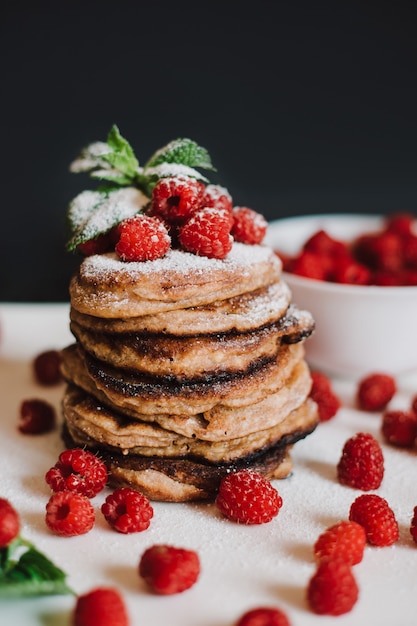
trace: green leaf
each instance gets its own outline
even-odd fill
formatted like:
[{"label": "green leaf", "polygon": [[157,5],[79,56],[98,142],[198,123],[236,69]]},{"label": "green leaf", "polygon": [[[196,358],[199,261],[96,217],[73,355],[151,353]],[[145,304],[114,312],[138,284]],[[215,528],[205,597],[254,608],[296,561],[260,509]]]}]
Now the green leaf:
[{"label": "green leaf", "polygon": [[106,233],[123,220],[142,211],[149,202],[149,198],[144,195],[141,191],[133,187],[127,187],[108,191],[85,191],[78,195],[70,204],[67,214],[69,233],[67,247],[69,251],[74,250],[79,244],[91,239],[95,239],[98,235]]},{"label": "green leaf", "polygon": [[193,168],[197,167],[209,170],[216,171],[212,164],[210,156],[207,150],[188,138],[180,138],[172,141],[154,153],[150,159],[146,163],[145,168],[154,167],[164,163],[174,163],[188,166]]},{"label": "green leaf", "polygon": [[110,131],[107,139],[107,143],[111,150],[102,157],[111,167],[125,175],[131,181],[135,178],[139,165],[133,150],[128,141],[122,137],[117,126],[115,124]]},{"label": "green leaf", "polygon": [[67,585],[65,572],[56,566],[50,559],[40,552],[30,543],[22,539],[18,538],[9,546],[0,550],[0,598],[14,598],[39,595],[67,594],[74,593]]}]

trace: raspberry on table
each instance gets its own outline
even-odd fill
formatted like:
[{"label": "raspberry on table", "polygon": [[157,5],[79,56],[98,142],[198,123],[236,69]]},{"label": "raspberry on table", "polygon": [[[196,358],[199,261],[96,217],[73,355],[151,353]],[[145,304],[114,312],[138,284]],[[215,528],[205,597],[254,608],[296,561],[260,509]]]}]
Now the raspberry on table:
[{"label": "raspberry on table", "polygon": [[397,386],[394,377],[388,374],[376,372],[368,375],[359,381],[357,389],[357,402],[360,409],[371,412],[376,412],[384,410],[395,394],[397,390]]},{"label": "raspberry on table", "polygon": [[415,543],[416,542],[417,544],[417,506],[415,506],[413,510],[413,515],[411,519],[410,528],[410,533]]},{"label": "raspberry on table", "polygon": [[356,522],[364,527],[366,534],[368,543],[379,547],[390,546],[398,540],[399,536],[399,530],[395,515],[386,500],[380,496],[375,494],[363,494],[357,498],[351,505],[349,515],[349,519]]},{"label": "raspberry on table", "polygon": [[60,368],[61,364],[61,353],[57,350],[47,350],[38,354],[33,361],[33,368],[36,381],[43,386],[50,386],[58,384],[63,380]]},{"label": "raspberry on table", "polygon": [[60,491],[51,495],[46,507],[46,513],[45,520],[48,527],[55,534],[68,537],[84,534],[90,531],[94,525],[95,521],[95,516],[94,509],[89,498],[83,495],[69,491]]},{"label": "raspberry on table", "polygon": [[179,230],[179,242],[183,249],[192,253],[210,258],[224,259],[232,248],[233,243],[233,239],[230,233],[230,221],[228,212],[224,210],[219,210],[212,208],[203,208],[195,212],[185,223]]},{"label": "raspberry on table", "polygon": [[146,496],[131,488],[126,487],[117,489],[111,494],[107,496],[101,508],[103,515],[112,528],[121,533],[126,533],[140,532],[148,528],[154,512],[149,500]]},{"label": "raspberry on table", "polygon": [[231,233],[235,241],[251,245],[260,244],[264,238],[267,230],[267,221],[261,214],[248,207],[234,207],[232,213],[232,224]]},{"label": "raspberry on table", "polygon": [[350,565],[355,565],[362,561],[364,550],[366,543],[366,534],[364,528],[359,524],[353,521],[341,521],[326,529],[318,538],[313,548],[315,557],[319,560],[326,558],[334,557],[341,558]]},{"label": "raspberry on table", "polygon": [[11,543],[19,535],[20,529],[20,519],[18,513],[9,501],[4,498],[0,498],[0,550]]},{"label": "raspberry on table", "polygon": [[341,484],[365,491],[377,489],[381,484],[384,474],[384,457],[379,443],[370,433],[358,433],[345,442],[340,459],[337,465],[337,471],[338,479]]},{"label": "raspberry on table", "polygon": [[120,593],[116,589],[109,587],[99,587],[79,596],[78,596],[72,619],[72,626],[129,626],[130,622],[124,600]]},{"label": "raspberry on table", "polygon": [[286,614],[280,609],[272,607],[258,607],[250,610],[243,614],[237,622],[235,626],[290,626],[290,622]]},{"label": "raspberry on table", "polygon": [[336,616],[348,613],[352,610],[358,599],[359,595],[359,589],[351,567],[345,560],[336,558],[331,558],[320,561],[315,572],[308,583],[307,592],[307,598],[309,605],[313,612],[322,615]]},{"label": "raspberry on table", "polygon": [[193,586],[196,582],[200,573],[200,561],[197,552],[188,549],[180,548],[168,545],[154,545],[146,550],[142,555],[139,564],[139,574],[156,594],[169,595],[183,592]]},{"label": "raspberry on table", "polygon": [[171,246],[171,239],[167,230],[161,220],[145,215],[140,214],[126,219],[118,226],[119,239],[115,246],[115,251],[122,261],[133,262],[137,261],[139,262],[158,259],[164,256]]},{"label": "raspberry on table", "polygon": [[242,470],[228,474],[222,479],[215,502],[221,513],[229,519],[238,523],[249,524],[260,524],[269,522],[278,514],[283,502],[281,497],[268,479],[260,474],[250,470]]},{"label": "raspberry on table", "polygon": [[413,447],[417,436],[417,416],[413,411],[392,410],[390,411],[384,411],[382,418],[382,433],[386,441],[391,444],[400,447]]},{"label": "raspberry on table", "polygon": [[78,448],[62,451],[57,462],[53,467],[49,469],[45,476],[45,480],[52,490],[56,492],[66,490],[82,494],[90,498],[98,494],[106,485],[108,478],[108,474],[106,466],[103,461],[91,452]]},{"label": "raspberry on table", "polygon": [[316,371],[311,372],[312,385],[309,396],[316,402],[318,409],[318,413],[320,422],[324,422],[329,420],[335,416],[341,406],[341,402],[338,396],[334,393],[330,379],[323,373]]},{"label": "raspberry on table", "polygon": [[150,211],[151,215],[155,215],[160,217],[170,223],[182,223],[186,220],[197,210],[203,207],[203,199],[206,187],[202,182],[190,177],[184,176],[173,176],[159,179],[152,192],[152,203]]},{"label": "raspberry on table", "polygon": [[19,413],[19,419],[18,428],[21,433],[26,434],[44,434],[51,431],[55,428],[56,420],[56,415],[55,408],[49,403],[41,399],[26,399],[21,402]]}]

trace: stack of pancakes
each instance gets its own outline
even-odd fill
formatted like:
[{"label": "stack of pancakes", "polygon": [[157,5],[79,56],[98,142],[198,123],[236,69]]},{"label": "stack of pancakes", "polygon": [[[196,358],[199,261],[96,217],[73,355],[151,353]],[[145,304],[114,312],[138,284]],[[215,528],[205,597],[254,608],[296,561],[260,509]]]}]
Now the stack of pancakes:
[{"label": "stack of pancakes", "polygon": [[96,452],[107,464],[112,486],[134,486],[154,500],[179,501],[213,498],[224,474],[243,468],[251,468],[272,479],[286,477],[291,469],[290,448],[297,441],[313,431],[317,423],[317,408],[309,397],[311,379],[304,357],[303,341],[311,334],[315,323],[308,312],[299,310],[291,301],[290,291],[281,278],[281,261],[267,246],[235,243],[225,260],[211,259],[173,249],[156,261],[124,263],[113,253],[86,257],[71,280],[71,329],[76,341],[62,352],[62,366],[67,385],[63,402],[65,442],[67,446],[81,446]]}]

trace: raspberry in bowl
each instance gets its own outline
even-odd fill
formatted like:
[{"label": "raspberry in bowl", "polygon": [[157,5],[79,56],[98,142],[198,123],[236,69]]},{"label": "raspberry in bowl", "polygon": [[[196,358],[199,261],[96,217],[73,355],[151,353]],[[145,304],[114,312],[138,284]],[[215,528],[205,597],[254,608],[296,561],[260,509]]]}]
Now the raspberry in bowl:
[{"label": "raspberry in bowl", "polygon": [[281,219],[271,222],[268,229],[267,242],[284,261],[284,277],[291,290],[293,301],[298,305],[311,311],[317,326],[306,347],[307,359],[312,366],[333,375],[356,379],[372,371],[382,371],[397,375],[417,369],[417,352],[413,347],[417,341],[417,223],[410,214],[386,216],[345,214],[324,214]]}]

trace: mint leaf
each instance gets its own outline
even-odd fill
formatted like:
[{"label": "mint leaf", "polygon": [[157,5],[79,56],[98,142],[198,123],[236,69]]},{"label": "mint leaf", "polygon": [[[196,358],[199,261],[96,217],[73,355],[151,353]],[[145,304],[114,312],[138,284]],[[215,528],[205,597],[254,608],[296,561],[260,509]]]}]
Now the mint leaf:
[{"label": "mint leaf", "polygon": [[109,191],[85,191],[78,195],[70,204],[67,214],[69,236],[67,247],[69,251],[74,250],[79,244],[91,239],[95,239],[98,235],[106,233],[123,220],[142,211],[150,200],[141,191],[133,187],[127,187]]},{"label": "mint leaf", "polygon": [[66,584],[66,574],[47,557],[36,549],[32,544],[22,539],[18,538],[9,546],[0,550],[0,598],[15,598],[28,596],[43,595],[69,594],[74,592]]},{"label": "mint leaf", "polygon": [[123,174],[132,181],[136,176],[139,163],[135,156],[134,152],[128,141],[121,136],[118,128],[115,124],[110,131],[107,139],[107,143],[110,148],[109,152],[103,155],[103,159],[116,170],[117,170]]},{"label": "mint leaf", "polygon": [[172,141],[162,148],[155,152],[153,156],[146,163],[145,168],[155,167],[163,163],[174,163],[184,165],[192,168],[196,167],[216,171],[212,164],[210,156],[207,150],[188,138],[181,138]]}]

